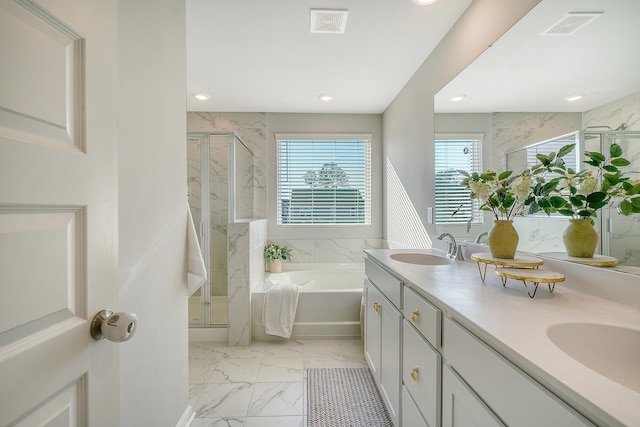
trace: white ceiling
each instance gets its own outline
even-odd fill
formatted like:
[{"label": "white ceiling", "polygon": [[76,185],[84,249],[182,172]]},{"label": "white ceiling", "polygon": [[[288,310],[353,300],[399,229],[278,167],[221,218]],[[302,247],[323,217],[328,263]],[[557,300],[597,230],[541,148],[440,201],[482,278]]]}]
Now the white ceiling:
[{"label": "white ceiling", "polygon": [[[433,5],[420,7],[407,0],[187,0],[187,106],[189,111],[263,112],[382,113],[472,0],[440,0]],[[576,111],[581,112],[640,90],[640,0],[544,0],[436,96],[435,107],[438,112]],[[309,34],[310,8],[348,9],[345,34]],[[570,36],[539,36],[569,12],[595,12],[604,12],[602,16]],[[211,93],[210,101],[197,101],[190,95],[195,92]],[[563,98],[575,94],[585,95],[584,99],[574,103],[566,103]],[[448,98],[461,93],[467,96],[462,102],[452,103]],[[334,100],[327,103],[317,99],[323,93],[333,94]]]},{"label": "white ceiling", "polygon": [[[544,0],[490,48],[436,95],[434,109],[438,112],[583,112],[640,90],[640,0]],[[599,17],[569,36],[556,36],[540,35],[571,12],[605,12]],[[567,102],[565,98],[577,94],[585,96],[581,101]],[[459,102],[451,102],[450,98],[457,94],[465,94],[466,98]]]},{"label": "white ceiling", "polygon": [[[189,111],[367,113],[382,113],[472,0],[441,0],[432,5],[420,7],[406,0],[187,0],[187,106]],[[348,9],[345,34],[310,34],[310,8],[335,9]],[[195,92],[211,93],[211,100],[199,102],[190,95]],[[320,101],[317,96],[326,93],[335,96],[331,102]]]}]

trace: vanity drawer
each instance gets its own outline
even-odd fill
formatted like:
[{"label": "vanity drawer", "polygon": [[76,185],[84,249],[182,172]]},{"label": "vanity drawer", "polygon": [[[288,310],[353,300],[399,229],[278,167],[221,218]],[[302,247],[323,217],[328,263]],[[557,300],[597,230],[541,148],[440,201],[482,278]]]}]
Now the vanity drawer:
[{"label": "vanity drawer", "polygon": [[403,312],[405,319],[411,322],[426,339],[436,348],[440,348],[441,344],[441,320],[442,312],[414,291],[406,286],[404,288],[404,297]]},{"label": "vanity drawer", "polygon": [[541,385],[456,322],[448,318],[444,322],[444,359],[504,423],[510,426],[554,426],[573,427],[594,426],[590,422]]},{"label": "vanity drawer", "polygon": [[424,418],[430,426],[440,426],[440,392],[441,382],[441,355],[405,320],[403,324],[403,353],[402,376],[404,386],[412,397]]},{"label": "vanity drawer", "polygon": [[398,308],[401,308],[401,294],[402,282],[397,278],[392,275],[369,259],[365,259],[365,273],[369,280]]}]

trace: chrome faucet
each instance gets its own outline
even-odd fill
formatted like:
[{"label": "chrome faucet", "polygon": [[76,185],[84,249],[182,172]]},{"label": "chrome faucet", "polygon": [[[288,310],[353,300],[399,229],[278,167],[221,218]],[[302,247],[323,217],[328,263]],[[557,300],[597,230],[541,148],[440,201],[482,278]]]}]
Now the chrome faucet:
[{"label": "chrome faucet", "polygon": [[461,245],[458,245],[453,235],[445,232],[441,234],[441,235],[437,237],[438,240],[442,240],[446,237],[450,238],[450,242],[448,242],[448,247],[447,256],[455,260],[463,260]]},{"label": "chrome faucet", "polygon": [[475,239],[475,243],[480,243],[482,237],[487,236],[488,236],[488,232],[482,232],[477,235]]}]

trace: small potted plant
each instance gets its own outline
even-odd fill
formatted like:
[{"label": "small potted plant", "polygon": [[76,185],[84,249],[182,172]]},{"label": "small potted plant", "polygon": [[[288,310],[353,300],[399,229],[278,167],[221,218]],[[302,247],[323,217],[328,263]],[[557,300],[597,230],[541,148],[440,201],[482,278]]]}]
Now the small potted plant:
[{"label": "small potted plant", "polygon": [[292,259],[292,252],[290,248],[285,245],[280,245],[273,243],[269,243],[264,249],[264,256],[265,260],[269,262],[269,271],[272,273],[277,273],[281,272],[283,260],[288,260]]}]

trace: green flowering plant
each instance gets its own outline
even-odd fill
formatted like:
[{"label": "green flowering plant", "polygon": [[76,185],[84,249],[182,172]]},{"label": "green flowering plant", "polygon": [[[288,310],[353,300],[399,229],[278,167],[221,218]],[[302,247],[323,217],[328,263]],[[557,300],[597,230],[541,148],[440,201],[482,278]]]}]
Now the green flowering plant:
[{"label": "green flowering plant", "polygon": [[513,171],[505,171],[500,173],[490,170],[483,173],[475,173],[470,174],[462,169],[457,171],[465,178],[461,181],[460,185],[470,190],[470,198],[477,199],[482,203],[479,209],[492,212],[496,220],[513,220],[514,217],[522,214],[528,201],[531,199],[531,178],[530,171],[526,170],[514,176]]},{"label": "green flowering plant", "polygon": [[539,162],[530,169],[534,178],[531,197],[527,202],[530,214],[543,211],[548,215],[554,212],[577,219],[590,219],[593,223],[593,218],[597,216],[598,210],[606,206],[616,206],[619,213],[625,215],[640,213],[640,181],[631,179],[628,175],[632,173],[622,169],[631,164],[623,155],[623,149],[615,142],[610,148],[608,157],[597,151],[585,151],[585,163],[592,167],[577,172],[571,168],[568,168],[562,158],[574,150],[575,144],[566,145],[559,150],[548,154],[537,154],[536,157]]},{"label": "green flowering plant", "polygon": [[288,246],[284,245],[278,245],[273,243],[269,243],[264,249],[264,259],[269,261],[281,259],[279,260],[290,260],[292,257],[292,251]]}]

